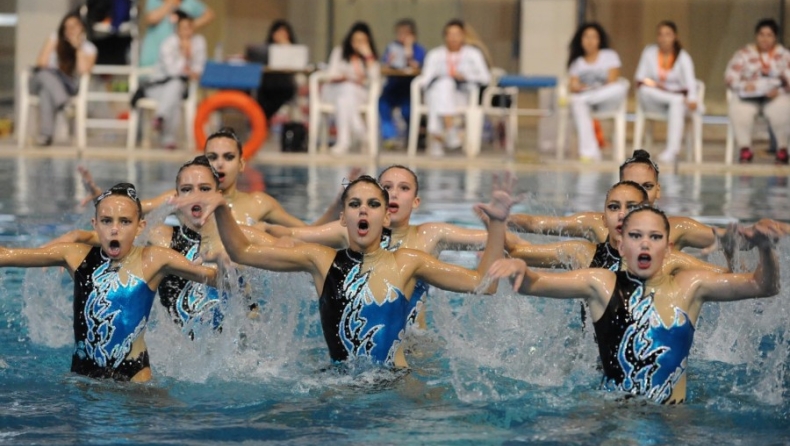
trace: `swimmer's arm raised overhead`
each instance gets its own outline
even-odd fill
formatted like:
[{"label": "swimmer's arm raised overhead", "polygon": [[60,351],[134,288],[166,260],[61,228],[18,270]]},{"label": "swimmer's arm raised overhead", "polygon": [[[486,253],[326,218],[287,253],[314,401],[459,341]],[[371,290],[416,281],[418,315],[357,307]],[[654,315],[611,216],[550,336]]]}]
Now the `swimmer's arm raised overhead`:
[{"label": "swimmer's arm raised overhead", "polygon": [[529,266],[547,268],[560,267],[574,269],[584,268],[588,267],[591,261],[595,250],[595,246],[591,242],[579,240],[568,240],[570,241],[542,244],[534,244],[524,241],[512,247],[509,251],[511,257],[523,260]]},{"label": "swimmer's arm raised overhead", "polygon": [[341,225],[340,221],[333,221],[324,225],[316,226],[307,226],[291,228],[278,225],[266,225],[266,232],[275,237],[290,237],[304,242],[315,243],[337,249],[342,249],[348,246],[347,230]]},{"label": "swimmer's arm raised overhead", "polygon": [[694,298],[710,301],[730,301],[773,296],[778,294],[780,288],[778,263],[774,246],[774,241],[778,234],[770,228],[758,223],[754,227],[742,229],[742,233],[746,239],[757,247],[759,254],[759,263],[754,273],[722,274],[696,271],[679,274],[678,279],[683,281],[682,286],[689,285],[694,292]]},{"label": "swimmer's arm raised overhead", "polygon": [[509,225],[516,230],[523,232],[584,238],[589,240],[595,243],[599,243],[605,240],[608,233],[605,227],[602,214],[591,212],[583,212],[564,217],[554,216],[546,216],[523,214],[515,214],[510,217],[509,221]]}]

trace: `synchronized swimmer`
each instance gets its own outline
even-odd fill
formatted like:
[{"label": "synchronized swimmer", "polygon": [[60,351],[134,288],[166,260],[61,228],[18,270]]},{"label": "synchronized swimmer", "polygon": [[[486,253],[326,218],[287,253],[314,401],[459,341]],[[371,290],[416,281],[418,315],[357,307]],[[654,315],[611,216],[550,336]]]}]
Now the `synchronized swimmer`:
[{"label": "synchronized swimmer", "polygon": [[[210,136],[203,155],[181,166],[176,176],[176,189],[142,203],[131,184],[119,184],[97,196],[93,231],[72,231],[37,249],[0,249],[0,266],[66,266],[75,281],[73,372],[97,378],[134,381],[149,381],[151,370],[143,335],[157,289],[172,319],[190,335],[196,323],[222,328],[224,302],[241,292],[232,287],[218,287],[235,263],[266,270],[311,273],[318,296],[320,319],[330,359],[337,363],[363,359],[390,369],[408,368],[403,342],[419,313],[419,327],[425,327],[423,306],[429,285],[456,292],[496,292],[497,278],[511,278],[515,292],[537,296],[584,299],[590,310],[604,372],[602,389],[642,396],[660,403],[680,403],[686,399],[686,364],[699,314],[704,301],[726,301],[778,295],[779,274],[773,246],[778,238],[787,233],[788,225],[765,219],[750,227],[711,228],[686,217],[667,217],[652,205],[659,197],[658,168],[642,150],[620,167],[620,181],[607,191],[603,212],[587,212],[568,217],[511,215],[513,179],[509,177],[492,192],[491,202],[474,207],[487,230],[461,228],[444,222],[410,224],[411,213],[420,206],[418,176],[400,164],[386,168],[375,178],[364,175],[352,180],[312,228],[289,214],[274,198],[260,192],[247,194],[237,190],[236,181],[244,166],[240,142],[231,129],[224,129]],[[740,249],[757,248],[761,260],[754,273],[735,273],[679,251],[685,247],[731,246],[740,238]],[[161,224],[149,231],[148,247],[134,247],[133,242],[145,226],[144,213],[169,202],[175,209],[178,225]],[[443,249],[485,249],[475,270],[440,262],[436,257]],[[542,232],[588,239],[543,244],[529,243],[506,230],[507,225],[529,232]],[[534,271],[528,266],[572,269],[565,272]],[[97,325],[114,327],[110,337]],[[220,268],[197,264],[198,257]]]}]

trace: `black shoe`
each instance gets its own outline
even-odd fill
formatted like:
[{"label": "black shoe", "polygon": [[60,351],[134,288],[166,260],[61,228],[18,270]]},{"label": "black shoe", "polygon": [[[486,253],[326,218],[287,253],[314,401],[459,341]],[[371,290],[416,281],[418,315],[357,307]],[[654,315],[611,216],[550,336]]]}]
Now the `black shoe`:
[{"label": "black shoe", "polygon": [[742,148],[740,153],[739,160],[740,163],[749,163],[753,160],[754,155],[750,148],[745,147],[743,148]]},{"label": "black shoe", "polygon": [[788,165],[787,164],[790,159],[788,155],[788,151],[786,148],[782,148],[777,151],[776,156],[776,164]]},{"label": "black shoe", "polygon": [[48,136],[40,135],[35,139],[34,143],[35,145],[40,147],[44,147],[52,145],[52,137]]}]

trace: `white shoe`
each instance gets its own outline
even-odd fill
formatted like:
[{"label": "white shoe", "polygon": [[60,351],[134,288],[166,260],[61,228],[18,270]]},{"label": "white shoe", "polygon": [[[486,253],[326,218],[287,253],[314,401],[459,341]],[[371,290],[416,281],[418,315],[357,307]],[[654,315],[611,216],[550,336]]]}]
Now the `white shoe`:
[{"label": "white shoe", "polygon": [[457,150],[461,148],[462,144],[459,134],[458,130],[454,127],[446,131],[445,142],[445,147],[449,150]]},{"label": "white shoe", "polygon": [[347,145],[337,145],[337,144],[329,148],[330,155],[331,154],[336,156],[340,156],[348,154],[349,148]]},{"label": "white shoe", "polygon": [[428,156],[432,158],[440,158],[444,156],[444,152],[441,141],[436,140],[432,139],[429,144],[427,152]]},{"label": "white shoe", "polygon": [[661,163],[669,164],[673,164],[674,163],[676,158],[676,154],[668,151],[664,151],[660,154],[659,154],[658,158]]}]

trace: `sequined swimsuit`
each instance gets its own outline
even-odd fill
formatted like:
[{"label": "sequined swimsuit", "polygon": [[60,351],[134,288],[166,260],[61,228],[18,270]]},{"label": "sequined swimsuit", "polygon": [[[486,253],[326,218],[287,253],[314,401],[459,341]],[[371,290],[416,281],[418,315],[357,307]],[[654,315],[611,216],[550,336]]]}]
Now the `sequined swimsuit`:
[{"label": "sequined swimsuit", "polygon": [[135,340],[141,335],[148,321],[155,294],[143,279],[130,274],[125,283],[120,279],[117,268],[111,268],[110,259],[104,255],[100,247],[93,247],[74,273],[73,326],[75,349],[72,359],[71,372],[95,378],[110,378],[122,381],[128,381],[141,370],[149,366],[148,352],[143,352],[138,357],[129,360],[125,359],[130,351]]},{"label": "sequined swimsuit", "polygon": [[[161,303],[166,308],[176,324],[189,330],[190,336],[194,336],[192,331],[195,319],[207,324],[213,329],[220,330],[224,316],[222,310],[227,300],[227,293],[220,294],[216,288],[201,283],[195,282],[173,275],[169,275],[162,280],[158,288]],[[192,261],[198,256],[201,242],[200,234],[184,226],[178,226],[173,228],[170,247]]]},{"label": "sequined swimsuit", "polygon": [[655,292],[646,292],[644,281],[631,275],[626,271],[618,271],[615,289],[603,315],[594,325],[604,373],[602,387],[607,390],[617,390],[645,396],[659,403],[678,403],[683,401],[670,401],[673,389],[686,370],[686,363],[693,340],[695,329],[687,313],[676,307],[670,326],[665,326],[655,307]]},{"label": "sequined swimsuit", "polygon": [[323,332],[331,358],[335,361],[343,361],[359,357],[367,357],[376,363],[393,366],[394,357],[405,334],[407,308],[409,303],[401,291],[394,287],[389,287],[383,300],[380,304],[373,295],[368,285],[371,271],[361,272],[363,254],[347,249],[338,251],[327,275],[319,301],[319,307]]},{"label": "sequined swimsuit", "polygon": [[[415,326],[417,317],[424,306],[424,300],[428,295],[429,285],[420,279],[417,279],[411,297],[408,302],[407,313],[407,328],[414,328]],[[401,247],[402,241],[396,244],[392,243],[391,229],[384,228],[382,235],[381,247],[389,251],[395,251]]]}]

